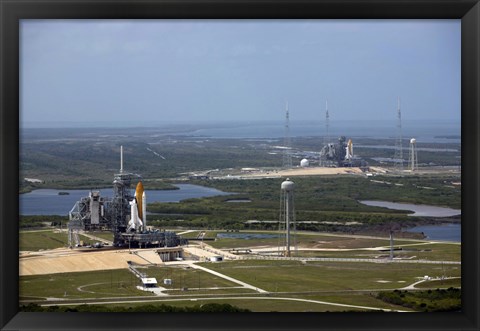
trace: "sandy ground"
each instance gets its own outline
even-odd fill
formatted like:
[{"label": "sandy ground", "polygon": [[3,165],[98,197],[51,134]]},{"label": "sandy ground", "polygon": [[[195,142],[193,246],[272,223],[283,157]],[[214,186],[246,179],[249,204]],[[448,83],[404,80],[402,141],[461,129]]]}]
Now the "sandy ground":
[{"label": "sandy ground", "polygon": [[[335,175],[350,174],[365,174],[360,168],[356,167],[334,168],[336,167],[309,167],[305,168],[297,167],[296,168],[281,170],[259,170],[252,172],[246,172],[231,174],[227,176],[216,177],[219,178],[233,178],[244,179],[267,178],[292,177],[297,176]],[[381,167],[382,166],[370,166],[368,172],[377,175],[387,174],[400,175],[410,175],[433,174],[459,174],[461,170],[457,167],[423,167],[420,169],[413,172],[405,168],[403,171],[398,171],[394,169]]]},{"label": "sandy ground", "polygon": [[363,173],[361,169],[356,167],[342,168],[316,167],[309,168],[298,168],[268,172],[258,172],[247,174],[240,175],[245,178],[268,177],[305,176],[322,175],[352,174],[361,174]]},{"label": "sandy ground", "polygon": [[[162,260],[158,254],[153,251],[157,249],[134,249],[130,254],[128,249],[120,250],[75,250],[63,249],[46,250],[41,252],[21,252],[19,262],[19,276],[49,274],[71,272],[79,272],[101,270],[106,270],[128,268],[128,261],[131,261],[138,265],[163,264]],[[183,247],[185,251],[193,255],[208,259],[213,256],[221,255],[227,258],[236,258],[236,256],[227,252],[223,252],[205,244],[204,249],[194,246]]]},{"label": "sandy ground", "polygon": [[55,273],[74,272],[128,268],[127,261],[131,261],[141,265],[146,265],[150,263],[135,254],[130,254],[128,250],[121,250],[89,251],[85,252],[68,250],[60,250],[44,251],[43,254],[21,254],[19,261],[19,276],[30,275],[51,274]]}]

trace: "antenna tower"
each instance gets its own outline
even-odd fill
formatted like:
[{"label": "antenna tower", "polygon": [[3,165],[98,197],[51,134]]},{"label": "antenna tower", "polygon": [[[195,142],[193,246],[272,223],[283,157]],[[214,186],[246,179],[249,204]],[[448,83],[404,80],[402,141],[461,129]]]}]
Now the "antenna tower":
[{"label": "antenna tower", "polygon": [[286,114],[285,131],[284,144],[283,163],[283,167],[286,168],[291,168],[292,166],[292,160],[290,152],[290,144],[291,146],[290,137],[289,120],[289,116],[288,101],[286,104]]},{"label": "antenna tower", "polygon": [[397,137],[395,143],[395,151],[394,160],[395,168],[398,170],[403,170],[403,161],[402,136],[402,130],[401,117],[400,98],[398,98],[397,117]]}]

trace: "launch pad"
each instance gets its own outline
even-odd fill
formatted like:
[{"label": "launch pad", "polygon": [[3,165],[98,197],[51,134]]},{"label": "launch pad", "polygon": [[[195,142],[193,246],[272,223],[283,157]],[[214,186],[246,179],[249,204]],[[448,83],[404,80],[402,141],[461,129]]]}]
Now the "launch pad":
[{"label": "launch pad", "polygon": [[[146,222],[146,196],[140,175],[123,171],[123,145],[121,151],[121,161],[120,172],[114,175],[112,198],[102,197],[99,191],[91,191],[88,197],[84,197],[77,201],[69,213],[68,234],[68,244],[70,248],[79,247],[79,231],[104,230],[113,232],[113,245],[117,247],[127,246],[142,247],[154,246],[159,247],[172,247],[187,244],[186,240],[181,238],[173,232],[147,229]],[[134,196],[131,193],[131,185],[133,180],[138,180]]]}]

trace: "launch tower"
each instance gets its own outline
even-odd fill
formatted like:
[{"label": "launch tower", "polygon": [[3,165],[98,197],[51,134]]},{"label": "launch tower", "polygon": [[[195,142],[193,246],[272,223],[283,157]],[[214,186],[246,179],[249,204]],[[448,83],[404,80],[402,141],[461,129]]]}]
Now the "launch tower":
[{"label": "launch tower", "polygon": [[113,196],[109,208],[111,215],[111,219],[114,235],[114,242],[117,243],[122,241],[120,234],[126,231],[127,224],[129,220],[130,212],[130,207],[129,202],[134,199],[130,191],[132,182],[133,179],[141,180],[140,176],[132,173],[124,172],[123,167],[123,146],[121,146],[121,151],[120,172],[114,175],[113,188]]},{"label": "launch tower", "polygon": [[[114,175],[113,188],[113,198],[107,198],[101,197],[99,191],[91,191],[88,197],[85,197],[76,202],[69,214],[68,235],[69,246],[73,247],[80,244],[79,235],[80,231],[100,230],[104,230],[113,232],[113,242],[115,246],[129,245],[144,247],[148,245],[153,245],[161,247],[170,247],[185,244],[186,240],[180,238],[173,232],[146,229],[146,197],[141,180],[141,176],[133,173],[125,172],[123,168],[123,146],[121,146],[120,153],[120,172]],[[131,195],[131,186],[133,180],[138,181],[136,186],[135,195]]]}]

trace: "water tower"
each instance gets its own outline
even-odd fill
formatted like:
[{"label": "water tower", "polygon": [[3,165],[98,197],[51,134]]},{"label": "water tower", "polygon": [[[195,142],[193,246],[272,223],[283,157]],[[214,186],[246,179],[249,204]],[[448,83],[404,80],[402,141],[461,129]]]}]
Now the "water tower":
[{"label": "water tower", "polygon": [[294,192],[295,184],[287,178],[287,180],[281,183],[281,199],[280,214],[279,227],[280,231],[285,230],[285,235],[284,248],[285,246],[284,256],[291,256],[291,230],[293,227],[293,246],[296,247],[296,223],[295,219],[294,198]]},{"label": "water tower", "polygon": [[414,138],[413,137],[410,141],[409,166],[411,171],[418,169],[418,159],[417,154],[416,139]]}]

